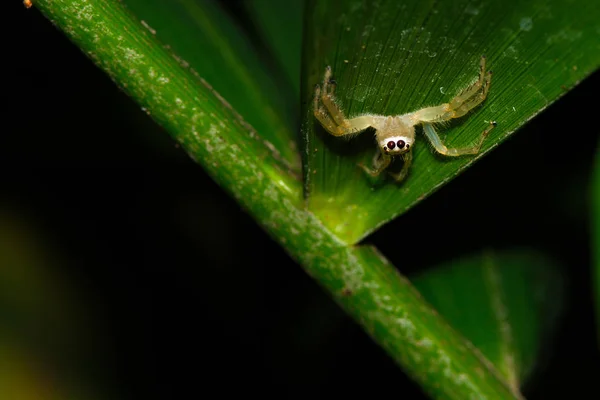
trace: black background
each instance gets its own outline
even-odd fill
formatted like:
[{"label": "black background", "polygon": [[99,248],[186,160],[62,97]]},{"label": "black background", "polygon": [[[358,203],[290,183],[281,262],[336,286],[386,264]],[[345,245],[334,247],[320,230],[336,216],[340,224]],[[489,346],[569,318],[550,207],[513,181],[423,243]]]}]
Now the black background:
[{"label": "black background", "polygon": [[[109,398],[194,398],[214,391],[221,397],[232,394],[274,395],[281,398],[371,395],[426,399],[401,371],[255,223],[167,135],[35,9],[25,10],[18,0],[0,5],[0,13],[6,22],[2,27],[2,124],[0,136],[0,207],[28,222],[60,256],[60,268],[80,294],[102,344],[91,350],[89,384],[111,393]],[[600,363],[595,337],[590,283],[589,186],[593,157],[598,139],[597,111],[600,75],[595,73],[469,170],[406,214],[367,238],[408,275],[447,259],[492,246],[499,249],[525,245],[547,253],[563,267],[569,298],[555,341],[534,379],[525,387],[528,399],[561,398],[588,390],[596,393]],[[421,226],[436,226],[437,238],[423,238]]]}]

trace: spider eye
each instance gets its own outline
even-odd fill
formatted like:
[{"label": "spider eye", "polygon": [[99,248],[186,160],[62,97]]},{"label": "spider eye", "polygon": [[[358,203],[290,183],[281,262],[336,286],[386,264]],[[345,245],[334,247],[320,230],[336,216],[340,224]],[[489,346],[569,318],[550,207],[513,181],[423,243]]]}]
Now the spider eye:
[{"label": "spider eye", "polygon": [[398,140],[397,145],[399,149],[403,149],[405,145],[405,141],[401,140]]},{"label": "spider eye", "polygon": [[387,144],[388,148],[391,150],[393,150],[394,149],[396,145],[394,141],[389,141]]}]

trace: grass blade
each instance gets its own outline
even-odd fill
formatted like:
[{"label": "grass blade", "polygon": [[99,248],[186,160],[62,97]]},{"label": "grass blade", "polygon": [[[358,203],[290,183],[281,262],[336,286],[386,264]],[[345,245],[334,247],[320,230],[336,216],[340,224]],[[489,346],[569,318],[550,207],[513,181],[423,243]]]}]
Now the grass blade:
[{"label": "grass blade", "polygon": [[515,390],[519,390],[530,375],[551,332],[562,303],[561,277],[550,259],[530,250],[489,252],[460,259],[426,272],[414,278],[413,283],[423,295],[447,320],[476,346],[502,373]]},{"label": "grass blade", "polygon": [[244,2],[254,24],[270,50],[275,55],[276,67],[282,70],[289,85],[297,106],[294,110],[299,110],[300,88],[301,47],[302,33],[302,20],[305,0],[297,0],[282,2],[275,2],[271,0],[246,0]]}]

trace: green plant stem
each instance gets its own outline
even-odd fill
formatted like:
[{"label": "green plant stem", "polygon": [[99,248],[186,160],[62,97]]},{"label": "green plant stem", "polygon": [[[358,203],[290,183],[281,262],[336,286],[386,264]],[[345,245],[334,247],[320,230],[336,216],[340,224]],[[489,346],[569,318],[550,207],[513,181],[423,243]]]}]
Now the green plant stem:
[{"label": "green plant stem", "polygon": [[34,4],[126,92],[140,104],[156,122],[163,126],[218,183],[240,202],[264,229],[328,291],[332,296],[434,399],[512,399],[521,397],[512,391],[489,362],[432,309],[405,278],[371,247],[348,247],[323,226],[320,221],[304,209],[299,183],[277,161],[252,129],[207,83],[180,64],[119,2],[100,0],[37,0]]}]

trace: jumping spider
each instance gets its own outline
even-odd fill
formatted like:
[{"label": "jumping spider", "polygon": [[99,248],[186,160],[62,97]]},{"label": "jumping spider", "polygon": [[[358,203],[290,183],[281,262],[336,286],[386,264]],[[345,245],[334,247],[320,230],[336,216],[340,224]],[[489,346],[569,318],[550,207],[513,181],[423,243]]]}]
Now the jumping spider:
[{"label": "jumping spider", "polygon": [[490,88],[492,71],[485,72],[486,57],[482,55],[480,63],[480,71],[478,80],[464,90],[449,102],[438,106],[424,108],[407,114],[392,116],[366,114],[349,119],[345,117],[342,111],[336,103],[334,93],[336,82],[331,78],[332,74],[331,67],[326,67],[322,86],[316,85],[314,100],[314,114],[323,127],[334,136],[343,136],[357,134],[370,127],[375,129],[378,149],[373,160],[374,169],[370,169],[362,164],[358,165],[372,176],[378,176],[391,162],[393,156],[401,156],[405,162],[399,174],[389,173],[398,182],[402,181],[406,176],[412,161],[412,150],[415,139],[415,126],[421,124],[425,135],[438,153],[448,156],[474,155],[478,153],[484,140],[496,125],[495,120],[484,130],[477,145],[459,148],[447,148],[434,129],[433,124],[448,121],[452,119],[461,117],[484,101]]}]

